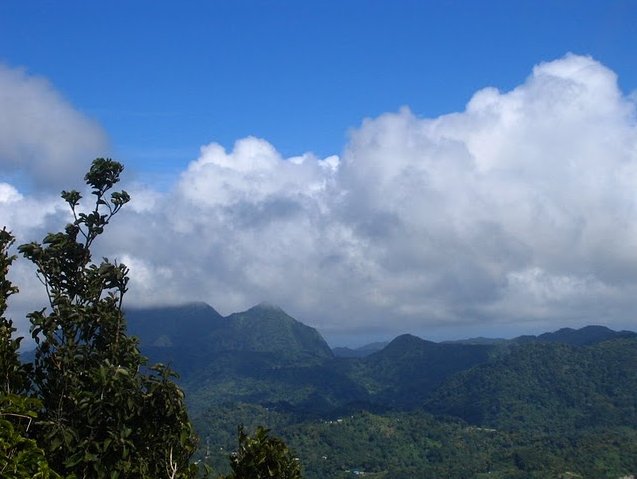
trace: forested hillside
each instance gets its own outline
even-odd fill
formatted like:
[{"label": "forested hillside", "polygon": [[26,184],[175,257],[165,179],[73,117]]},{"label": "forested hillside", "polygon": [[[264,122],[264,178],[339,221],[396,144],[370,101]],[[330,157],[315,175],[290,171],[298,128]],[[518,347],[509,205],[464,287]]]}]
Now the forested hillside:
[{"label": "forested hillside", "polygon": [[491,362],[462,372],[450,379],[432,394],[424,406],[429,412],[459,417],[473,424],[509,430],[530,430],[551,433],[600,427],[637,427],[637,338],[609,340],[589,347],[577,347],[554,343],[531,343],[511,349],[511,353]]},{"label": "forested hillside", "polygon": [[[222,471],[227,467],[226,456],[236,442],[236,427],[239,422],[250,431],[263,424],[285,439],[298,457],[308,479],[348,477],[363,473],[368,477],[388,478],[471,477],[530,478],[562,477],[617,478],[637,471],[637,334],[625,331],[616,332],[598,325],[506,340],[483,338],[437,343],[405,334],[384,345],[332,354],[318,333],[286,315],[280,308],[265,304],[222,318],[211,307],[193,305],[164,311],[156,310],[152,336],[145,339],[145,311],[129,311],[131,324],[155,359],[163,355],[180,365],[182,348],[191,362],[181,378],[195,425],[203,440],[198,455]],[[198,338],[179,337],[176,330],[162,333],[158,325],[174,323],[161,317],[184,311],[179,331],[188,330],[189,316],[196,324]],[[193,344],[202,349],[194,353]],[[196,355],[197,367],[191,365]]]}]

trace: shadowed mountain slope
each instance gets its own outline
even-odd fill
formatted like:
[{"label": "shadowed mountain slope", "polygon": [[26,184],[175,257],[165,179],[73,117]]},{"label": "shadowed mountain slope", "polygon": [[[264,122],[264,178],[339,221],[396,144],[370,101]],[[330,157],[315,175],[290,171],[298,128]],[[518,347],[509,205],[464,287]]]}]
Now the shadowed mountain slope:
[{"label": "shadowed mountain slope", "polygon": [[301,360],[316,360],[331,359],[333,355],[328,345],[316,330],[295,320],[278,307],[263,303],[243,312],[224,317],[206,303],[195,303],[178,306],[143,309],[131,309],[126,312],[129,333],[138,337],[143,352],[154,362],[168,363],[185,379],[191,374],[215,367],[215,363],[221,355],[230,354],[236,359],[243,356],[239,363],[246,363],[248,357],[259,357],[261,362],[266,355],[270,362]]},{"label": "shadowed mountain slope", "polygon": [[451,375],[487,361],[495,347],[488,345],[445,344],[427,341],[412,335],[406,334],[397,337],[381,350],[358,361],[351,374],[367,387],[373,402],[403,409],[420,406],[432,391],[445,379]]}]

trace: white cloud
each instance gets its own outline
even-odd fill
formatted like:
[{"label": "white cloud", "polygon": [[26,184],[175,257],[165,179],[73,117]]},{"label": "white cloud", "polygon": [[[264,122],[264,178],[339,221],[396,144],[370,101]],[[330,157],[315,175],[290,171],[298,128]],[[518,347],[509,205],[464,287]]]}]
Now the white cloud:
[{"label": "white cloud", "polygon": [[286,198],[309,197],[320,195],[327,185],[329,174],[337,170],[338,158],[331,157],[322,161],[309,154],[288,159],[282,158],[272,145],[261,139],[250,137],[237,141],[232,152],[228,153],[219,145],[214,143],[202,147],[199,159],[191,163],[182,177],[178,187],[180,195],[194,204],[210,207],[215,206],[227,206],[240,203],[256,204],[272,198]]},{"label": "white cloud", "polygon": [[14,203],[23,199],[23,196],[19,193],[17,189],[11,185],[7,183],[0,183],[0,204],[7,204]]},{"label": "white cloud", "polygon": [[39,189],[52,187],[57,190],[60,186],[68,186],[69,178],[81,178],[82,173],[90,163],[91,159],[106,154],[107,144],[105,134],[98,125],[76,110],[63,99],[45,79],[30,75],[21,69],[14,69],[0,64],[0,173],[18,173],[34,182]]},{"label": "white cloud", "polygon": [[[285,159],[269,142],[251,137],[238,140],[231,152],[214,143],[202,147],[200,156],[183,172],[173,190],[165,194],[137,184],[131,191],[142,202],[123,211],[99,245],[101,255],[116,256],[131,266],[131,304],[203,299],[227,314],[267,299],[331,335],[412,332],[426,336],[450,326],[484,334],[526,332],[535,325],[551,328],[600,322],[623,328],[632,323],[637,299],[637,128],[635,102],[619,90],[614,72],[589,57],[571,55],[536,66],[525,82],[507,93],[488,87],[475,94],[464,111],[435,118],[418,118],[407,108],[364,121],[352,134],[340,157],[317,158],[310,154]],[[0,192],[0,217],[15,219],[4,206],[10,200],[14,211],[27,211],[29,199],[7,185]],[[34,215],[35,224],[57,216],[52,210]]]}]

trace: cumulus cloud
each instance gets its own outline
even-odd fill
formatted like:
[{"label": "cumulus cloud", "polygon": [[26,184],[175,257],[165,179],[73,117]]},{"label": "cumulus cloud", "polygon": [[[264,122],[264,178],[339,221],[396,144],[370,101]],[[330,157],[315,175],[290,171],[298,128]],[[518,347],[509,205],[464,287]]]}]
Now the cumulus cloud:
[{"label": "cumulus cloud", "polygon": [[105,134],[99,125],[72,107],[45,79],[28,74],[22,69],[16,69],[0,64],[0,173],[9,174],[17,174],[28,181],[32,181],[38,189],[51,188],[57,190],[62,186],[68,186],[70,178],[81,177],[82,171],[86,169],[91,159],[105,154],[107,143]]},{"label": "cumulus cloud", "polygon": [[[104,255],[119,258],[132,267],[130,302],[140,305],[203,299],[227,314],[268,299],[337,340],[347,334],[386,335],[408,331],[423,335],[511,334],[595,323],[627,328],[637,306],[637,124],[634,99],[619,90],[615,73],[589,57],[569,55],[537,66],[523,83],[507,93],[491,87],[477,91],[464,110],[435,118],[419,118],[407,108],[366,120],[353,132],[341,155],[321,159],[309,154],[286,159],[265,139],[241,138],[229,152],[215,142],[202,147],[199,157],[190,163],[169,193],[154,192],[150,185],[132,185],[133,206],[122,213],[99,245]],[[8,218],[5,205],[28,209],[28,201],[9,185],[0,185],[0,211]],[[52,211],[39,215],[46,220],[60,214]]]}]

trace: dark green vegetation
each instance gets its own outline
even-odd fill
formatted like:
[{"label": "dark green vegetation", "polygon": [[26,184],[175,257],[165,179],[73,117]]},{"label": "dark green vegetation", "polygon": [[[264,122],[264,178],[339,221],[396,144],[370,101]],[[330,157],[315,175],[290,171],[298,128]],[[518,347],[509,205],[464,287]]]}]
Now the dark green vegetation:
[{"label": "dark green vegetation", "polygon": [[[195,434],[186,412],[183,393],[171,379],[171,371],[160,365],[147,367],[145,358],[139,352],[136,339],[127,335],[122,308],[122,299],[127,289],[128,271],[124,265],[104,259],[99,264],[92,261],[90,248],[114,216],[130,200],[126,192],[109,192],[119,179],[123,166],[111,160],[96,159],[85,177],[94,199],[93,208],[86,213],[79,207],[81,196],[78,191],[62,192],[62,196],[71,209],[74,219],[62,232],[48,234],[41,243],[31,243],[20,246],[19,251],[36,266],[38,277],[45,287],[49,302],[48,307],[28,314],[36,347],[33,364],[22,366],[16,358],[19,341],[12,338],[12,321],[2,318],[0,326],[2,391],[0,395],[0,445],[4,454],[0,460],[0,476],[5,477],[57,477],[53,470],[63,476],[83,478],[167,477],[176,478],[194,477],[196,470],[189,460],[196,448]],[[14,238],[3,229],[1,240],[2,249],[1,312],[5,310],[7,298],[18,290],[6,279],[8,267],[14,258],[7,253]]]},{"label": "dark green vegetation", "polygon": [[58,478],[59,476],[50,468],[44,452],[28,434],[41,403],[36,399],[28,396],[30,368],[20,362],[18,352],[21,340],[13,337],[15,330],[12,321],[4,317],[8,298],[19,290],[7,279],[9,268],[15,257],[8,254],[9,247],[15,242],[13,236],[3,228],[0,232],[0,384],[2,388],[0,392],[0,476],[5,477],[28,478]]},{"label": "dark green vegetation", "polygon": [[258,479],[265,478],[288,479],[301,479],[301,469],[298,458],[294,458],[285,443],[280,439],[269,435],[269,431],[261,426],[257,427],[255,433],[250,437],[241,425],[238,430],[238,450],[232,453],[230,457],[230,466],[232,471],[225,479]]},{"label": "dark green vegetation", "polygon": [[201,429],[215,433],[215,439],[208,442],[209,456],[212,462],[223,464],[228,447],[234,447],[233,422],[239,419],[250,429],[266,422],[286,442],[299,458],[307,478],[342,478],[353,477],[353,471],[365,471],[369,477],[396,478],[471,478],[475,477],[522,478],[534,477],[540,479],[555,477],[570,471],[578,477],[599,478],[618,478],[637,467],[637,431],[633,428],[602,429],[597,428],[554,435],[498,430],[473,426],[458,419],[436,417],[421,411],[373,413],[362,411],[345,416],[322,420],[307,420],[254,405],[239,405],[211,408],[208,413],[194,420]]},{"label": "dark green vegetation", "polygon": [[452,377],[427,400],[424,406],[431,412],[460,417],[471,423],[501,429],[536,431],[542,433],[558,433],[595,427],[637,427],[637,337],[607,341],[586,347],[576,347],[562,344],[532,343],[512,349],[507,355]]},{"label": "dark green vegetation", "polygon": [[[307,479],[353,477],[356,472],[379,478],[487,477],[514,478],[580,477],[585,478],[616,478],[637,472],[637,333],[615,332],[599,325],[507,340],[476,339],[435,344],[410,335],[400,336],[380,350],[343,352],[339,358],[327,350],[318,333],[295,321],[275,306],[263,305],[224,318],[207,305],[197,304],[162,310],[129,310],[130,325],[154,358],[173,358],[176,369],[182,360],[185,366],[181,383],[186,391],[193,420],[202,438],[200,453],[219,470],[228,471],[226,452],[236,447],[236,423],[253,432],[262,424],[284,439],[301,463]],[[249,335],[243,325],[249,320]]]}]

